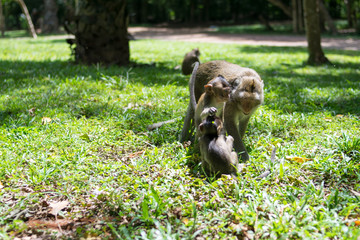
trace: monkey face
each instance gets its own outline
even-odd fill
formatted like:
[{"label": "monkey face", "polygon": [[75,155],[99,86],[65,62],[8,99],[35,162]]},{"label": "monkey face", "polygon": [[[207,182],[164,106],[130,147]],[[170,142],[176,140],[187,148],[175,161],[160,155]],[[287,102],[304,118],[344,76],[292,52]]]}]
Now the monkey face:
[{"label": "monkey face", "polygon": [[212,121],[208,122],[210,121],[204,120],[199,126],[199,128],[200,132],[204,135],[217,135],[217,128],[214,122]]},{"label": "monkey face", "polygon": [[208,85],[211,85],[211,88],[209,89],[214,96],[216,97],[218,103],[219,102],[226,102],[230,99],[231,87],[231,86],[222,75],[217,75],[219,76],[209,82]]},{"label": "monkey face", "polygon": [[223,128],[223,124],[220,118],[215,116],[208,116],[199,126],[199,128],[200,132],[204,135],[214,136],[214,137],[219,135],[221,132]]},{"label": "monkey face", "polygon": [[238,109],[242,111],[246,115],[251,114],[263,101],[263,83],[260,79],[252,77],[244,77],[240,80],[233,81],[235,85],[233,85],[234,89],[231,95],[232,100],[237,104]]},{"label": "monkey face", "polygon": [[200,53],[199,48],[196,48],[192,50],[194,52],[195,56],[199,57],[200,55]]}]

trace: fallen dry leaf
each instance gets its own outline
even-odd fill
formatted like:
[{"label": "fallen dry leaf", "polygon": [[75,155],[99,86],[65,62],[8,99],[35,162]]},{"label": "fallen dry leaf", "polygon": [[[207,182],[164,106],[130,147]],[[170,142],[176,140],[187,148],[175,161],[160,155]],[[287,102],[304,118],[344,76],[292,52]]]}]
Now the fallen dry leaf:
[{"label": "fallen dry leaf", "polygon": [[360,220],[355,220],[353,221],[347,222],[346,225],[348,226],[352,225],[353,222],[355,226],[360,226]]},{"label": "fallen dry leaf", "polygon": [[50,208],[52,209],[48,212],[51,214],[55,216],[58,216],[56,215],[70,203],[67,201],[61,201],[63,202],[58,202],[50,203]]},{"label": "fallen dry leaf", "polygon": [[43,117],[42,120],[42,124],[45,125],[51,123],[52,119],[47,117]]},{"label": "fallen dry leaf", "polygon": [[298,157],[287,156],[286,159],[287,160],[296,162],[301,163],[308,162],[306,161],[311,161],[314,159],[310,158]]},{"label": "fallen dry leaf", "polygon": [[353,190],[350,190],[355,196],[360,197],[360,193]]},{"label": "fallen dry leaf", "polygon": [[138,156],[144,153],[144,150],[140,151],[137,152],[133,153],[132,153],[128,155],[128,158],[133,158]]},{"label": "fallen dry leaf", "polygon": [[28,110],[30,116],[34,116],[35,114],[36,108],[34,107]]},{"label": "fallen dry leaf", "polygon": [[29,220],[26,225],[32,228],[45,228],[58,229],[59,227],[64,229],[66,227],[74,222],[73,220],[65,219],[58,219],[54,221],[49,221],[38,219],[40,220]]},{"label": "fallen dry leaf", "polygon": [[181,221],[186,225],[188,225],[189,221],[187,218],[183,218]]}]

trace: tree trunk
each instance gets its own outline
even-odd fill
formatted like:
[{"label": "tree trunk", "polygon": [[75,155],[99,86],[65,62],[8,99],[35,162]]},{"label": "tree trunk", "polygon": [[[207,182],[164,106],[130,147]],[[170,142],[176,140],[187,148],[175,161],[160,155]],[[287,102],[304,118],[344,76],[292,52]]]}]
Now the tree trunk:
[{"label": "tree trunk", "polygon": [[292,18],[293,32],[295,33],[299,33],[299,26],[298,19],[298,15],[297,0],[292,0]]},{"label": "tree trunk", "polygon": [[321,14],[324,18],[326,22],[330,32],[333,34],[337,34],[338,32],[336,26],[329,13],[322,1],[322,0],[319,1],[320,12]]},{"label": "tree trunk", "polygon": [[304,32],[305,29],[304,24],[304,15],[303,4],[303,0],[297,0],[298,12],[298,16],[297,16],[298,18],[299,32]]},{"label": "tree trunk", "polygon": [[319,0],[304,0],[304,15],[305,19],[306,33],[308,45],[309,58],[308,59],[308,64],[314,65],[318,65],[330,62],[325,56],[322,49],[321,44],[321,37],[319,21]]},{"label": "tree trunk", "polygon": [[273,29],[270,24],[267,18],[265,17],[261,14],[258,16],[258,18],[260,22],[260,23],[264,25],[267,31],[273,31]]},{"label": "tree trunk", "polygon": [[101,63],[107,65],[115,64],[118,65],[127,65],[129,62],[129,44],[127,28],[128,24],[126,8],[126,0],[110,0],[103,2],[96,0],[84,0],[80,3],[79,11],[75,18],[77,19],[74,33],[76,46],[74,50],[75,57],[75,61],[79,63],[92,64]]},{"label": "tree trunk", "polygon": [[55,0],[44,0],[44,17],[43,21],[42,32],[47,33],[57,32],[58,30],[59,25],[58,24],[58,18],[57,16],[58,8],[57,4]]},{"label": "tree trunk", "polygon": [[33,38],[35,39],[37,38],[37,34],[36,34],[34,26],[29,13],[27,8],[23,0],[17,0],[20,5],[23,12],[26,18],[30,32],[31,33]]},{"label": "tree trunk", "polygon": [[292,12],[293,32],[295,33],[299,33],[304,32],[303,14],[302,1],[303,0],[292,0]]},{"label": "tree trunk", "polygon": [[1,36],[4,37],[5,35],[5,19],[3,14],[2,1],[0,0],[0,26]]},{"label": "tree trunk", "polygon": [[292,18],[293,14],[292,16],[292,12],[291,8],[286,5],[280,0],[268,0],[269,2],[283,10],[284,13],[291,18]]},{"label": "tree trunk", "polygon": [[348,27],[352,28],[352,27],[356,26],[354,25],[353,12],[353,6],[354,1],[352,0],[344,0],[346,5],[346,8],[347,12],[346,10],[347,15]]}]

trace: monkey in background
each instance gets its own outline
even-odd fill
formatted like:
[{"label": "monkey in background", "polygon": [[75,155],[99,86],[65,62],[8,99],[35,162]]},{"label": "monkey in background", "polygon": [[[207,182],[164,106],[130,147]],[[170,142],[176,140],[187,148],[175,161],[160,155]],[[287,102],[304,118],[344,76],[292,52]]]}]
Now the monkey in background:
[{"label": "monkey in background", "polygon": [[184,75],[188,75],[192,73],[193,69],[193,65],[195,62],[199,62],[200,64],[200,58],[199,60],[200,53],[199,48],[196,48],[191,51],[185,54],[182,64],[182,74]]},{"label": "monkey in background", "polygon": [[249,157],[242,139],[245,133],[250,117],[263,102],[264,98],[263,88],[264,84],[259,75],[253,69],[241,67],[238,65],[223,61],[218,60],[201,64],[197,70],[195,78],[194,89],[190,91],[190,100],[184,122],[183,128],[179,140],[182,142],[190,140],[192,133],[194,118],[194,110],[192,102],[194,97],[196,102],[204,91],[203,86],[211,80],[220,75],[224,77],[228,81],[231,86],[230,100],[224,104],[224,126],[228,134],[234,138],[234,142],[233,144],[236,152],[241,154],[241,158],[248,161]]},{"label": "monkey in background", "polygon": [[230,136],[226,137],[224,128],[221,119],[215,116],[208,116],[199,126],[197,130],[201,132],[201,136],[199,139],[200,150],[201,156],[201,161],[205,171],[210,172],[210,174],[230,174],[235,178],[239,169],[239,164],[238,160],[237,153],[232,151],[234,139]]}]

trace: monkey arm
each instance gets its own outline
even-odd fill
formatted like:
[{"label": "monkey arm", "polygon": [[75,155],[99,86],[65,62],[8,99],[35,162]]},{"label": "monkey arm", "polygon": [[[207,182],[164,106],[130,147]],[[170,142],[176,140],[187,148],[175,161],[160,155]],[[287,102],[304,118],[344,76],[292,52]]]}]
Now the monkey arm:
[{"label": "monkey arm", "polygon": [[207,116],[211,116],[215,115],[216,111],[217,113],[217,108],[215,107],[206,107],[201,113],[200,115],[201,119],[202,120],[206,118]]},{"label": "monkey arm", "polygon": [[232,152],[234,139],[231,135],[228,135],[226,138],[226,144],[230,152]]}]

